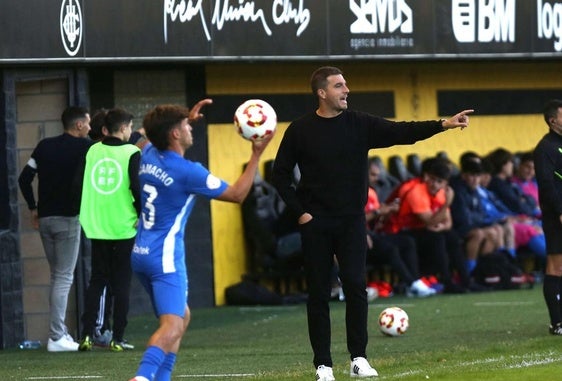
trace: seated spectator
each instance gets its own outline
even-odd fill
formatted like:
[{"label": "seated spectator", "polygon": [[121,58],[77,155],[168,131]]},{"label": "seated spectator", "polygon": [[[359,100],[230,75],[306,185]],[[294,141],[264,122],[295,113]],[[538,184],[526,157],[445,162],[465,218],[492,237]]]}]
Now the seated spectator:
[{"label": "seated spectator", "polygon": [[484,224],[499,224],[503,229],[503,237],[504,247],[499,247],[499,251],[506,251],[515,255],[516,250],[515,246],[514,229],[512,221],[508,218],[512,213],[499,201],[501,212],[490,203],[489,197],[495,201],[498,199],[486,188],[491,179],[491,165],[488,159],[483,159],[476,153],[472,151],[467,151],[460,156],[461,167],[467,165],[467,161],[473,161],[479,163],[481,168],[480,179],[477,189],[480,204],[483,210],[484,218]]},{"label": "seated spectator", "polygon": [[540,209],[534,198],[524,193],[520,187],[512,182],[514,164],[513,161],[513,155],[505,149],[499,148],[490,153],[487,157],[491,163],[492,171],[492,178],[487,188],[494,193],[516,217],[516,222],[514,225],[515,233],[516,247],[527,246],[532,252],[541,257],[546,258],[546,246],[544,236],[539,218],[541,214]]},{"label": "seated spectator", "polygon": [[425,284],[419,275],[418,262],[418,258],[415,241],[407,235],[399,233],[395,234],[387,234],[379,231],[377,225],[383,222],[390,214],[395,213],[398,209],[398,203],[389,204],[380,203],[377,194],[373,188],[369,188],[368,201],[365,207],[366,218],[368,223],[367,236],[368,249],[367,254],[367,262],[374,265],[385,264],[390,265],[391,269],[398,274],[400,280],[406,287],[406,292],[408,296],[413,296],[424,297],[436,294],[436,290]]},{"label": "seated spectator", "polygon": [[544,234],[540,225],[536,224],[534,219],[523,215],[519,215],[507,207],[488,187],[491,181],[491,177],[492,165],[488,159],[483,159],[482,164],[483,173],[481,176],[481,183],[478,189],[482,204],[486,213],[486,221],[503,223],[504,229],[511,230],[512,239],[506,237],[506,250],[511,256],[515,258],[517,249],[524,247],[529,249],[536,255],[543,258],[546,258],[546,247]]},{"label": "seated spectator", "polygon": [[539,205],[538,192],[538,187],[537,182],[535,176],[535,170],[533,156],[532,152],[528,152],[521,154],[519,164],[516,169],[514,175],[511,180],[513,183],[517,184],[524,194],[530,196],[534,200],[537,205]]},{"label": "seated spectator", "polygon": [[376,160],[370,160],[369,163],[368,175],[369,177],[369,186],[373,188],[376,192],[380,200],[386,200],[392,191],[400,184],[399,180],[385,171],[381,168]]},{"label": "seated spectator", "polygon": [[455,196],[451,206],[451,210],[454,228],[464,240],[464,245],[467,271],[471,273],[476,266],[479,256],[493,253],[497,251],[500,247],[504,247],[504,233],[503,228],[499,223],[486,221],[485,211],[482,206],[478,192],[482,170],[481,165],[477,160],[464,160],[462,163],[460,176],[451,185],[454,191]]},{"label": "seated spectator", "polygon": [[[465,293],[470,285],[469,277],[465,265],[460,236],[452,229],[452,220],[449,208],[453,200],[454,192],[448,185],[451,170],[446,160],[435,158],[425,159],[422,165],[422,176],[403,183],[396,192],[400,199],[400,204],[398,212],[390,217],[389,223],[385,225],[387,231],[401,232],[414,238],[421,263],[430,266],[444,285],[446,293]],[[453,276],[452,271],[456,271],[460,280],[460,284],[453,282]]]},{"label": "seated spectator", "polygon": [[299,273],[303,260],[300,237],[294,218],[289,218],[287,214],[288,210],[274,187],[262,178],[260,174],[256,172],[253,185],[250,190],[241,207],[245,238],[249,253],[249,266],[251,274],[268,273],[275,273],[286,279]]},{"label": "seated spectator", "polygon": [[492,177],[488,188],[513,212],[519,215],[525,215],[536,219],[540,214],[540,210],[537,204],[533,198],[523,193],[519,187],[511,182],[513,175],[514,165],[513,160],[513,156],[507,149],[499,148],[490,153],[487,157],[492,166]]}]

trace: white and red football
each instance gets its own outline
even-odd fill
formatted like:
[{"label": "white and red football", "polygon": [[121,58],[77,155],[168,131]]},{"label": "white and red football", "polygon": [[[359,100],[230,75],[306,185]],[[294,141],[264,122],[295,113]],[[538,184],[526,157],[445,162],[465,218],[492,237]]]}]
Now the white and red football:
[{"label": "white and red football", "polygon": [[240,105],[235,112],[234,117],[234,124],[239,134],[245,139],[255,141],[261,140],[275,131],[277,123],[277,116],[275,111],[271,105],[260,99],[250,99]]},{"label": "white and red football", "polygon": [[400,336],[404,334],[407,330],[409,326],[409,318],[406,312],[402,309],[398,307],[388,307],[383,310],[379,315],[378,321],[381,332],[386,335],[391,336]]}]

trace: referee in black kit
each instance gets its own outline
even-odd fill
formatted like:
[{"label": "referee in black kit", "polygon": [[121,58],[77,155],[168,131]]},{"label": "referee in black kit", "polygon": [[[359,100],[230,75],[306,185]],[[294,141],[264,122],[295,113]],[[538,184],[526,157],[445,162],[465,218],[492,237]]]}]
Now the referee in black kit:
[{"label": "referee in black kit", "polygon": [[550,317],[549,332],[554,335],[562,335],[562,319],[560,295],[562,276],[562,100],[550,100],[544,108],[544,119],[549,128],[548,132],[539,142],[534,151],[535,172],[539,190],[539,202],[542,213],[542,225],[546,240],[547,258],[543,289],[543,293]]}]

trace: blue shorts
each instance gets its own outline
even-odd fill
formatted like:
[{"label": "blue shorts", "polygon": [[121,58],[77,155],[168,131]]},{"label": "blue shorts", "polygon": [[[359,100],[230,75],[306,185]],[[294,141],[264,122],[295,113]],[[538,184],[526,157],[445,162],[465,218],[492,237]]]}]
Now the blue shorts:
[{"label": "blue shorts", "polygon": [[184,318],[185,314],[185,310],[188,303],[188,283],[186,273],[182,271],[177,272],[154,274],[150,276],[144,273],[136,273],[140,282],[148,293],[150,297],[156,317],[159,317],[164,314],[172,314]]}]

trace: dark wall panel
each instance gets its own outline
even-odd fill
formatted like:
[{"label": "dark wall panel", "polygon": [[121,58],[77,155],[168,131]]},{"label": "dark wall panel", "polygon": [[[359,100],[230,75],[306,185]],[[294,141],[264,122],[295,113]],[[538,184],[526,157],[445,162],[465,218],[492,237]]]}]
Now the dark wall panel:
[{"label": "dark wall panel", "polygon": [[[0,118],[0,230],[7,229],[9,228],[10,213],[9,202],[9,196],[8,187],[9,185],[7,167],[7,132],[5,120],[4,118]],[[5,115],[6,110],[5,101],[5,95],[3,89],[3,76],[0,74],[0,114],[1,116]]]},{"label": "dark wall panel", "polygon": [[508,90],[456,90],[438,91],[437,95],[438,99],[438,113],[443,116],[448,115],[453,115],[462,109],[473,108],[476,115],[506,115],[529,114],[541,114],[543,107],[548,100],[556,98],[562,99],[562,89],[512,89]]}]

